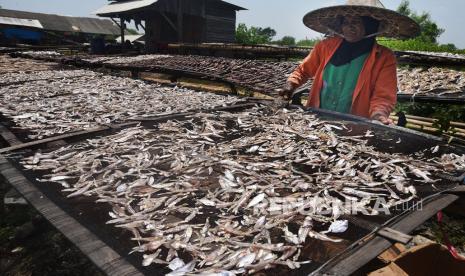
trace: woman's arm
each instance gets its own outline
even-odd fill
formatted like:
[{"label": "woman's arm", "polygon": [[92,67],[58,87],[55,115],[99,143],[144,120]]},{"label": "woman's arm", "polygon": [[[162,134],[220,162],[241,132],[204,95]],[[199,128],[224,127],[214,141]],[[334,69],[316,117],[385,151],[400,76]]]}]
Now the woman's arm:
[{"label": "woman's arm", "polygon": [[291,97],[292,93],[299,87],[307,82],[309,79],[314,77],[320,63],[321,49],[321,43],[318,43],[310,53],[294,71],[289,77],[284,87],[278,91],[280,96],[287,100]]},{"label": "woman's arm", "polygon": [[314,77],[320,64],[321,60],[321,50],[322,44],[318,43],[310,53],[294,71],[289,77],[287,82],[293,84],[296,88],[306,83],[309,79]]},{"label": "woman's arm", "polygon": [[392,120],[389,120],[390,113],[393,111],[397,102],[397,70],[396,59],[393,53],[389,51],[383,54],[386,55],[384,63],[377,77],[370,101],[370,111],[369,109],[370,118],[380,121],[385,124],[392,124]]}]

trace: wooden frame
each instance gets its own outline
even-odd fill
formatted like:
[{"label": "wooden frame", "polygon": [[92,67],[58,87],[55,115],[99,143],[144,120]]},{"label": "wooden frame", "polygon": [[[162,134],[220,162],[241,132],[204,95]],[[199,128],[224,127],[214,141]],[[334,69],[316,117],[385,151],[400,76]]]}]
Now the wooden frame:
[{"label": "wooden frame", "polygon": [[0,156],[0,172],[6,179],[32,206],[73,243],[98,267],[107,275],[124,276],[138,276],[143,274],[139,271],[116,252],[104,243],[94,234],[81,224],[70,216],[50,200],[15,168],[7,161],[5,157]]}]

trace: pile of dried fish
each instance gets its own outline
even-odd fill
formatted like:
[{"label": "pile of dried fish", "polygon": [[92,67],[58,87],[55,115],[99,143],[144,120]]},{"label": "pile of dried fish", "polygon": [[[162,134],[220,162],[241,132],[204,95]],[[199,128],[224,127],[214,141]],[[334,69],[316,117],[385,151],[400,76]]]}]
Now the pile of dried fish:
[{"label": "pile of dried fish", "polygon": [[418,51],[404,51],[406,52],[416,54],[420,54],[432,56],[448,58],[452,58],[465,59],[465,55],[461,54],[452,53],[444,52],[436,52]]},{"label": "pile of dried fish", "polygon": [[[257,60],[239,59],[189,55],[140,55],[142,56],[125,57],[117,56],[81,57],[81,60],[90,64],[95,64],[119,66],[123,69],[126,67],[137,67],[151,71],[168,70],[181,71],[205,76],[214,77],[239,85],[252,90],[260,91],[274,95],[274,90],[282,87],[291,72],[295,69],[298,64],[297,62],[274,62]],[[450,93],[462,92],[465,88],[465,73],[455,70],[433,67],[429,69],[417,68],[410,69],[398,68],[399,88],[400,93],[426,93],[428,92],[439,93],[445,92]],[[40,57],[40,54],[36,53],[34,57]]]},{"label": "pile of dried fish", "polygon": [[87,70],[44,70],[42,71],[26,72],[22,71],[5,73],[0,76],[0,85],[6,85],[24,82],[37,81],[44,80],[42,81],[51,80],[64,79],[75,78],[85,76],[94,76],[95,74],[94,72]]},{"label": "pile of dried fish", "polygon": [[104,75],[88,71],[86,74],[77,78],[68,78],[57,80],[37,81],[26,84],[0,87],[0,111],[4,116],[13,120],[17,126],[31,132],[30,139],[40,139],[48,136],[95,127],[100,125],[124,121],[136,117],[151,116],[182,112],[188,110],[217,107],[237,102],[238,98],[198,92],[186,89],[161,87],[156,85],[150,85],[141,81]]},{"label": "pile of dried fish", "polygon": [[[336,133],[347,128],[341,124],[330,124],[302,111],[280,111],[270,115],[269,110],[257,107],[248,111],[234,114],[221,112],[198,114],[183,121],[170,121],[158,125],[156,130],[130,128],[111,136],[89,140],[47,153],[38,152],[21,160],[24,168],[46,173],[40,182],[53,182],[61,184],[69,197],[82,196],[96,196],[99,202],[110,203],[113,209],[108,223],[132,232],[134,240],[138,242],[133,251],[143,253],[143,265],[160,264],[167,266],[174,271],[169,275],[200,274],[207,275],[232,275],[245,272],[251,273],[277,266],[285,266],[295,269],[310,261],[303,253],[303,245],[310,239],[339,242],[338,233],[344,232],[348,226],[347,220],[340,218],[354,212],[377,216],[378,212],[373,206],[375,199],[382,203],[382,207],[387,208],[415,199],[416,190],[412,184],[429,185],[436,182],[434,175],[436,171],[463,169],[464,156],[449,155],[426,161],[420,152],[412,156],[382,153],[367,144],[367,138],[374,135],[369,132],[361,136],[341,136]],[[327,232],[316,231],[317,225],[328,228]]]},{"label": "pile of dried fish", "polygon": [[[108,64],[120,66],[131,66],[145,68],[149,70],[154,69],[161,68],[191,72],[208,76],[214,76],[245,87],[251,89],[259,91],[267,92],[272,94],[274,89],[282,87],[289,75],[296,67],[299,64],[295,62],[273,62],[256,60],[236,59],[200,56],[164,55],[146,55],[144,56],[129,57],[95,58],[95,60],[103,64]],[[447,69],[433,67],[427,70],[422,68],[417,68],[409,69],[399,68],[398,72],[399,84],[399,90],[403,93],[416,93],[436,91],[447,91],[454,92],[463,91],[465,87],[465,75],[463,72]],[[95,62],[93,58],[85,60],[92,63]]]},{"label": "pile of dried fish", "polygon": [[17,53],[21,55],[33,58],[56,58],[64,56],[60,53],[56,51],[22,51]]},{"label": "pile of dried fish", "polygon": [[435,92],[440,94],[442,92],[452,93],[463,92],[465,91],[465,72],[449,69],[433,67],[428,69],[420,68],[415,68],[411,69],[403,68],[398,69],[398,73],[399,91],[402,93],[422,93]]},{"label": "pile of dried fish", "polygon": [[151,54],[153,55],[149,55],[127,56],[129,57],[121,56],[113,56],[85,57],[80,60],[82,60],[86,62],[88,62],[92,64],[98,63],[111,64],[131,64],[134,62],[144,61],[158,59],[166,59],[174,57],[171,55],[155,55]]},{"label": "pile of dried fish", "polygon": [[201,56],[189,55],[191,56],[177,55],[144,55],[146,56],[104,58],[106,57],[89,58],[84,60],[90,63],[97,63],[145,68],[150,70],[159,68],[189,72],[209,76],[213,76],[245,87],[251,89],[260,91],[271,92],[275,89],[282,87],[290,73],[294,70],[298,63],[292,62],[277,62],[254,60]]},{"label": "pile of dried fish", "polygon": [[36,61],[28,59],[18,58],[12,58],[7,55],[0,55],[0,74],[10,73],[25,72],[30,72],[46,70],[50,70],[58,66],[58,64],[49,62]]}]

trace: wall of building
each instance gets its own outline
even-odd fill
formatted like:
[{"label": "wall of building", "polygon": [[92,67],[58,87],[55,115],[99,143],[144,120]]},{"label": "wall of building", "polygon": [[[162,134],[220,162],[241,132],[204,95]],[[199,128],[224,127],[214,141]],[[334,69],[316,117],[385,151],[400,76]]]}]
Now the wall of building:
[{"label": "wall of building", "polygon": [[209,2],[206,6],[205,14],[206,18],[206,42],[218,42],[231,43],[235,42],[235,33],[236,15],[236,11],[226,7],[223,3],[219,2]]},{"label": "wall of building", "polygon": [[[235,42],[236,11],[221,2],[213,2],[208,1],[204,11],[200,13],[202,16],[187,14],[183,15],[183,43],[202,43],[207,42],[230,43]],[[178,36],[177,32],[161,13],[153,11],[146,19],[146,48],[147,52],[154,52],[165,44],[178,42]],[[173,25],[177,27],[177,17],[176,13],[164,11],[164,15],[169,18]]]}]

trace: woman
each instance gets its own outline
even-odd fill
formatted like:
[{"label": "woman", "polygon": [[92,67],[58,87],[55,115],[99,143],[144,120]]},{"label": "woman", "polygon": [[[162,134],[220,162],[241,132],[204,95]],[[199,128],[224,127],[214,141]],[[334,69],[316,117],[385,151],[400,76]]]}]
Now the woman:
[{"label": "woman", "polygon": [[319,43],[289,77],[285,87],[279,94],[288,100],[295,89],[307,82],[310,77],[314,79],[307,106],[348,113],[377,120],[385,124],[393,124],[389,117],[394,108],[397,98],[397,83],[396,60],[392,51],[376,43],[376,36],[405,38],[417,36],[420,28],[414,21],[407,17],[393,11],[385,9],[379,1],[367,0],[369,1],[349,1],[347,5],[328,7],[308,13],[304,18],[304,24],[308,27],[319,32],[334,35]]}]

